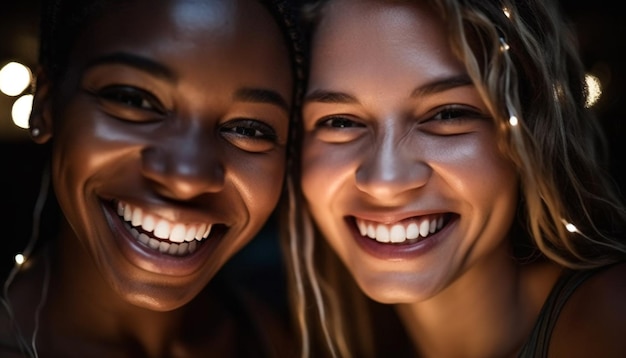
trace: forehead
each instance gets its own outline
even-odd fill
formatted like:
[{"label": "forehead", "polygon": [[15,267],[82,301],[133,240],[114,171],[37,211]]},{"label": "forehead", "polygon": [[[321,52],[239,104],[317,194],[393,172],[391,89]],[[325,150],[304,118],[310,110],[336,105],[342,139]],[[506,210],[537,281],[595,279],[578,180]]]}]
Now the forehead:
[{"label": "forehead", "polygon": [[[264,45],[281,40],[280,30],[274,19],[265,6],[254,0],[134,0],[108,2],[85,28],[74,45],[72,53],[78,57],[88,57],[94,53],[112,51],[125,51],[134,52],[167,50],[172,51],[177,50],[181,51],[197,49],[209,50],[218,48],[223,52],[225,47],[240,48],[260,42]],[[239,40],[241,46],[233,46]]]},{"label": "forehead", "polygon": [[434,78],[447,74],[452,69],[460,72],[463,68],[451,49],[448,38],[447,28],[436,13],[423,1],[347,0],[334,0],[324,9],[313,38],[311,77],[314,85],[319,81],[329,84],[341,81],[343,87],[348,79],[353,79],[355,83],[364,81],[364,72],[368,81],[382,83],[393,81],[405,82],[408,75],[412,73],[422,73]]}]

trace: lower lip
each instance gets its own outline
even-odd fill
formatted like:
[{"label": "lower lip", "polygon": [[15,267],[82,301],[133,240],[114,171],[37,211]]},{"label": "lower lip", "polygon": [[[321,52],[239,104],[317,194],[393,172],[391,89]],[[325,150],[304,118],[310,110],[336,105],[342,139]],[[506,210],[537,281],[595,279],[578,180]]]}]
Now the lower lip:
[{"label": "lower lip", "polygon": [[175,256],[161,253],[146,246],[135,239],[131,233],[125,228],[124,223],[119,217],[112,206],[103,202],[102,206],[114,236],[117,246],[128,261],[134,265],[144,270],[158,274],[172,276],[186,276],[192,274],[197,271],[207,262],[222,240],[223,233],[218,237],[210,237],[201,243],[194,252],[185,256]]},{"label": "lower lip", "polygon": [[382,243],[370,238],[366,236],[362,236],[353,221],[348,218],[347,223],[356,242],[362,249],[370,255],[378,259],[392,261],[398,261],[410,259],[415,259],[416,257],[424,255],[436,248],[443,240],[446,234],[454,224],[456,220],[449,221],[444,228],[438,232],[418,241],[413,242],[407,241],[403,243]]}]

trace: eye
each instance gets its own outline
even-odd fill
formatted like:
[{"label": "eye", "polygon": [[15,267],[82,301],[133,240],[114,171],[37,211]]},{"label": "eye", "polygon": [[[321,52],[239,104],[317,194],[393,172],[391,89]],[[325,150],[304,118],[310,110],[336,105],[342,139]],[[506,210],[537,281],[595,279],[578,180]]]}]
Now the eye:
[{"label": "eye", "polygon": [[366,128],[365,124],[356,118],[345,115],[330,115],[322,118],[318,120],[313,131],[313,135],[319,140],[330,143],[344,143],[352,141],[356,139],[364,133]]},{"label": "eye", "polygon": [[318,123],[318,127],[324,127],[340,129],[345,128],[349,128],[364,127],[363,125],[357,122],[346,117],[336,116],[332,116],[324,119]]},{"label": "eye", "polygon": [[490,117],[478,110],[471,107],[456,105],[451,105],[438,108],[435,110],[433,115],[428,116],[419,123],[421,130],[437,135],[457,135],[475,131],[486,124],[492,124]]},{"label": "eye", "polygon": [[274,128],[267,124],[258,120],[250,119],[232,119],[221,126],[220,131],[227,140],[240,149],[251,152],[264,152],[273,149],[278,143],[278,137]]},{"label": "eye", "polygon": [[131,86],[119,85],[111,85],[100,89],[93,93],[100,101],[103,106],[104,110],[114,117],[125,120],[138,121],[144,121],[154,119],[154,115],[163,115],[167,113],[166,109],[156,97],[149,92],[139,88]]}]

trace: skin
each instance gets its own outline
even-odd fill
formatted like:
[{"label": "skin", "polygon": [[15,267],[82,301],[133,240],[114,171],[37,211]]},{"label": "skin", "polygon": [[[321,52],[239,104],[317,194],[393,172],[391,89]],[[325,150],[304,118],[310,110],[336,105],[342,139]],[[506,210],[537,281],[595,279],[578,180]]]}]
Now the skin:
[{"label": "skin", "polygon": [[[513,259],[510,242],[507,238],[519,198],[516,168],[498,151],[495,124],[461,62],[455,58],[448,45],[445,29],[434,13],[423,4],[346,0],[336,0],[327,5],[312,42],[312,67],[303,113],[305,136],[303,148],[303,191],[311,213],[323,234],[365,293],[377,302],[398,304],[398,311],[423,356],[513,356],[529,333],[543,302],[561,270],[558,266],[542,263],[521,267]],[[408,231],[410,222],[421,223],[424,219],[442,221],[436,229],[430,223],[426,236],[398,243],[381,243],[359,232],[360,221],[379,230],[376,237],[384,241],[384,226],[393,232],[396,225]]]},{"label": "skin", "polygon": [[[50,83],[42,72],[31,124],[43,133],[35,139],[40,143],[52,141],[52,175],[54,188],[65,217],[57,247],[52,256],[51,286],[38,335],[40,352],[86,355],[119,356],[197,356],[208,349],[228,355],[236,346],[238,332],[228,307],[219,295],[204,289],[220,268],[257,233],[276,206],[281,192],[293,81],[287,49],[278,26],[263,5],[251,0],[225,1],[172,0],[156,2],[141,0],[107,11],[83,32],[72,50],[66,76],[61,83]],[[153,216],[157,227],[173,230],[177,226],[209,233],[192,254],[181,248],[182,254],[164,253],[138,241],[125,224],[118,207],[128,206],[135,212],[141,209],[143,230],[150,231],[147,216]],[[19,302],[21,297],[40,297],[27,287],[42,287],[42,270],[24,274],[22,281],[15,284],[13,302]],[[16,309],[27,332],[31,332],[34,302],[25,303]]]}]

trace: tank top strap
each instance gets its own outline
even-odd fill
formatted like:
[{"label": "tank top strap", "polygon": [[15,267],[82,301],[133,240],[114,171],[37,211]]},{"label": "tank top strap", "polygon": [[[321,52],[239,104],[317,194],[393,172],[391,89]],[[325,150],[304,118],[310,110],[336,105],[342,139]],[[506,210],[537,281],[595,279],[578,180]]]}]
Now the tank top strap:
[{"label": "tank top strap", "polygon": [[579,286],[589,278],[606,267],[596,269],[576,271],[570,270],[561,275],[557,282],[551,291],[541,310],[532,332],[519,354],[518,358],[543,358],[548,357],[548,352],[550,340],[554,327],[563,308],[570,297]]}]

